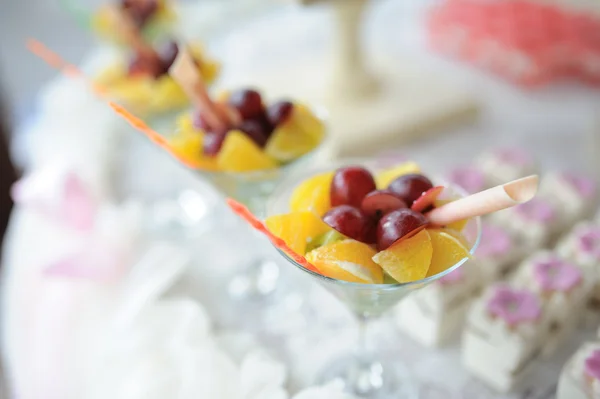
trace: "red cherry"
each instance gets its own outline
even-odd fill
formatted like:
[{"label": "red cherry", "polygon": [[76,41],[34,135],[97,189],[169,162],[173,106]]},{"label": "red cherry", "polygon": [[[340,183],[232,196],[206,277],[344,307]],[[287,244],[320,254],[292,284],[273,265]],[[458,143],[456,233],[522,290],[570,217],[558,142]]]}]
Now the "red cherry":
[{"label": "red cherry", "polygon": [[377,247],[379,251],[385,250],[400,239],[409,237],[415,234],[425,228],[428,222],[423,214],[404,208],[389,213],[380,220],[377,226]]},{"label": "red cherry", "polygon": [[399,177],[390,183],[388,188],[394,192],[400,195],[409,206],[426,191],[433,187],[433,185],[427,177],[419,174],[408,174]]},{"label": "red cherry", "polygon": [[363,242],[371,243],[374,238],[372,233],[373,229],[373,224],[369,218],[357,208],[347,205],[340,205],[329,210],[323,217],[324,222],[340,233],[350,238]]},{"label": "red cherry", "polygon": [[376,184],[370,172],[364,168],[357,166],[351,166],[338,169],[335,173],[331,184],[330,193],[331,202],[332,206],[344,205],[345,204],[359,208],[363,200],[367,194],[376,189]]}]

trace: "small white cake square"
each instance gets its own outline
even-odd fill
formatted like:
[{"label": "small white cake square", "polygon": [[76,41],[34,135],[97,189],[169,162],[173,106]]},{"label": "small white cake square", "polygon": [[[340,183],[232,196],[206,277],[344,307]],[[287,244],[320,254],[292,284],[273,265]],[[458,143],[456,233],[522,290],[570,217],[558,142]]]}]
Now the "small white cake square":
[{"label": "small white cake square", "polygon": [[481,239],[472,261],[479,269],[484,283],[490,283],[498,280],[504,277],[511,272],[516,265],[529,253],[535,248],[528,246],[527,240],[519,239],[518,234],[513,233],[507,228],[489,221],[483,221],[481,231]]},{"label": "small white cake square", "polygon": [[500,148],[484,153],[476,160],[476,165],[483,173],[486,177],[486,179],[492,186],[509,182],[509,181],[537,173],[538,168],[535,159],[528,153],[524,150],[519,148]]},{"label": "small white cake square", "polygon": [[446,343],[454,337],[464,324],[465,316],[471,302],[481,287],[482,282],[477,265],[468,260],[464,265],[422,289],[416,291],[401,302],[397,308],[396,318],[399,328],[416,341],[427,347],[436,347]]},{"label": "small white cake square", "polygon": [[571,358],[564,366],[558,383],[556,399],[590,399],[600,397],[600,343],[595,342],[583,345]]},{"label": "small white cake square", "polygon": [[562,230],[565,223],[558,209],[557,205],[541,197],[535,197],[530,201],[496,213],[492,215],[492,219],[496,222],[506,227],[516,234],[525,239],[530,247],[543,247]]},{"label": "small white cake square", "polygon": [[557,247],[558,252],[566,259],[570,259],[582,267],[600,269],[600,225],[588,222],[581,222],[574,227],[559,243]]},{"label": "small white cake square", "polygon": [[573,225],[575,222],[591,215],[597,199],[597,185],[593,180],[585,176],[578,174],[562,172],[553,172],[544,176],[541,181],[538,196],[556,204],[557,208],[562,215],[567,225]]},{"label": "small white cake square", "polygon": [[550,319],[549,335],[545,342],[543,351],[545,355],[549,356],[555,351],[565,338],[569,336],[578,325],[582,313],[573,309],[583,309],[588,301],[595,281],[595,277],[590,269],[579,267],[574,262],[566,260],[556,253],[548,251],[541,251],[524,261],[518,270],[514,278],[514,285],[522,287],[527,287],[536,293],[545,306],[546,311]]},{"label": "small white cake square", "polygon": [[507,392],[523,381],[541,354],[541,344],[547,336],[550,323],[543,303],[535,293],[529,290],[502,284],[497,284],[487,288],[482,297],[474,302],[469,313],[463,337],[462,356],[463,363],[468,371],[498,391]]}]

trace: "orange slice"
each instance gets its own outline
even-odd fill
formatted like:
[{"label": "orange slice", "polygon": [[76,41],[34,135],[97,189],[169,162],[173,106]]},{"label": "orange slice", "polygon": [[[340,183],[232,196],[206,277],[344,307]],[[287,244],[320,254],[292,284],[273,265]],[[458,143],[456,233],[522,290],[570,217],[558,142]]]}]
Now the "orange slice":
[{"label": "orange slice", "polygon": [[290,209],[293,211],[310,211],[320,216],[326,213],[331,208],[330,195],[330,190],[331,182],[333,178],[334,172],[326,173],[314,176],[306,180],[296,187],[292,195],[290,201]]},{"label": "orange slice", "polygon": [[379,265],[371,260],[376,253],[376,251],[368,245],[354,240],[345,240],[322,246],[310,252],[306,256],[307,260],[313,264],[321,273],[335,279],[358,283],[369,284],[381,284],[383,281],[383,271]]},{"label": "orange slice", "polygon": [[387,188],[392,181],[401,176],[408,174],[416,173],[420,173],[421,171],[418,165],[414,162],[410,161],[411,162],[406,162],[391,168],[378,173],[375,177],[376,185],[378,189],[383,189]]},{"label": "orange slice", "polygon": [[427,230],[423,230],[412,237],[405,239],[399,241],[387,249],[376,254],[372,259],[379,265],[393,278],[400,283],[404,283],[419,280],[425,278],[431,263],[433,250],[431,240]]},{"label": "orange slice", "polygon": [[232,172],[242,172],[271,169],[278,167],[278,163],[264,153],[261,148],[256,145],[247,135],[240,131],[235,130],[228,133],[222,147],[217,156],[217,164],[221,170]]},{"label": "orange slice", "polygon": [[269,231],[285,241],[287,245],[299,254],[305,254],[308,243],[317,237],[331,230],[331,228],[322,221],[321,218],[310,212],[294,212],[287,214],[272,216],[266,219],[265,223]]},{"label": "orange slice", "polygon": [[433,255],[431,261],[431,265],[426,276],[432,276],[440,273],[466,258],[470,258],[469,248],[466,244],[466,239],[461,239],[461,235],[454,230],[442,228],[440,229],[428,229],[431,240],[431,244],[433,248]]}]

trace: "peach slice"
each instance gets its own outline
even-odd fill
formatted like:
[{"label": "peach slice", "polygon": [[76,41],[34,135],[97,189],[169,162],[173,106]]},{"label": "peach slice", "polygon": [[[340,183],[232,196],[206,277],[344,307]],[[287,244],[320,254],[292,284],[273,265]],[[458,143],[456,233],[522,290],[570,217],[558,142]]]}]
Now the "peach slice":
[{"label": "peach slice", "polygon": [[403,239],[395,243],[387,249],[378,253],[373,257],[373,261],[378,264],[394,279],[400,283],[405,283],[422,279],[426,277],[431,263],[433,251],[431,240],[428,231],[425,229],[409,238]]},{"label": "peach slice", "polygon": [[418,212],[422,212],[431,206],[435,204],[437,197],[443,192],[444,188],[443,186],[437,186],[433,187],[425,192],[418,198],[414,201],[411,207],[412,210]]},{"label": "peach slice", "polygon": [[428,229],[431,240],[431,244],[433,249],[433,254],[430,267],[427,276],[433,276],[444,271],[464,259],[471,257],[466,239],[459,233],[451,229],[441,228],[439,229]]},{"label": "peach slice", "polygon": [[371,259],[376,255],[376,251],[368,245],[354,240],[345,240],[322,246],[310,252],[306,256],[307,260],[313,264],[323,274],[329,277],[341,280],[358,283],[369,284],[379,284],[383,283],[383,269]]}]

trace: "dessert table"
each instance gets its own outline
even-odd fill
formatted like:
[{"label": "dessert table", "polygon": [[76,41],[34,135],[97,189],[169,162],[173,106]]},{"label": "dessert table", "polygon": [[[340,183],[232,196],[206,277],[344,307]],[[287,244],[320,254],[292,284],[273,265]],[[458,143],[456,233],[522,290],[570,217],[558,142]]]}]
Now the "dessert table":
[{"label": "dessert table", "polygon": [[[334,384],[322,387],[311,386],[316,372],[331,357],[352,345],[355,333],[352,318],[330,294],[288,266],[279,277],[292,283],[295,291],[273,306],[242,315],[224,290],[227,280],[252,255],[274,253],[265,239],[250,235],[248,228],[225,208],[222,197],[205,182],[167,157],[111,112],[82,82],[59,76],[41,88],[35,113],[16,134],[15,152],[31,177],[41,176],[58,186],[69,171],[76,171],[85,182],[85,193],[101,227],[88,233],[92,240],[105,240],[118,267],[113,275],[100,277],[81,271],[96,268],[94,252],[76,252],[83,245],[79,236],[54,213],[31,202],[16,207],[5,243],[3,291],[3,355],[13,397],[34,399],[141,398],[215,398],[280,399],[348,398]],[[483,104],[480,120],[459,128],[440,129],[439,134],[389,149],[371,148],[369,153],[416,160],[437,174],[451,166],[467,162],[492,145],[519,145],[539,158],[543,170],[564,169],[600,174],[597,155],[600,145],[600,93],[567,83],[528,93],[479,72],[439,58],[427,51],[418,23],[424,7],[417,2],[377,1],[365,37],[369,51],[420,65],[450,77],[457,86],[466,87]],[[327,10],[319,7],[302,12],[290,5],[208,38],[210,52],[226,66],[220,85],[227,87],[237,83],[264,84],[271,70],[293,70],[296,60],[318,58],[328,51]],[[379,344],[408,365],[421,386],[421,398],[552,399],[559,371],[565,361],[583,341],[595,337],[595,328],[580,332],[536,373],[536,390],[506,395],[496,394],[461,369],[458,341],[438,351],[423,349],[396,330],[394,311],[375,330]],[[107,48],[92,49],[83,66],[88,73],[102,67],[114,55]],[[64,259],[77,260],[70,269],[56,272],[56,263]],[[185,35],[196,36],[195,25],[189,23]],[[293,95],[297,85],[289,84]]]}]

